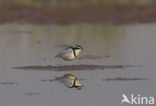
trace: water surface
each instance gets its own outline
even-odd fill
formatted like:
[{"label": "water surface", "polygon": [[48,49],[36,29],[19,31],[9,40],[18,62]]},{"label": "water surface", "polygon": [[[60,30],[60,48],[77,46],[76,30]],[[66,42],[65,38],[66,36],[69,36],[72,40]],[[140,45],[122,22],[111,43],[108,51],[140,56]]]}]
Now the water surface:
[{"label": "water surface", "polygon": [[[156,61],[156,35],[155,37],[156,29],[156,24],[125,25],[119,26],[96,24],[92,24],[60,25],[43,25],[21,24],[4,24],[0,26],[0,96],[0,104],[4,106],[44,106],[62,106],[60,105],[69,106],[102,106],[106,105],[111,106],[121,106],[120,102],[122,98],[122,94],[124,93],[130,96],[131,93],[138,95],[139,94],[146,96],[156,96],[155,90],[156,86],[155,77],[156,73],[155,69]],[[72,65],[76,66],[83,65],[118,66],[124,66],[129,65],[134,67],[114,68],[94,69],[90,71],[89,69],[79,70],[67,70],[57,71],[50,69],[35,69],[31,68],[27,70],[14,68],[12,67],[35,66],[72,66]],[[72,73],[80,79],[86,79],[80,82],[85,86],[80,90],[78,91],[74,89],[67,88],[58,82],[41,81],[45,79],[54,79],[55,76],[61,76],[66,73]],[[55,57],[58,52],[68,45],[73,45],[75,44],[79,44],[83,46],[84,50],[77,59],[71,62],[67,62]]]}]

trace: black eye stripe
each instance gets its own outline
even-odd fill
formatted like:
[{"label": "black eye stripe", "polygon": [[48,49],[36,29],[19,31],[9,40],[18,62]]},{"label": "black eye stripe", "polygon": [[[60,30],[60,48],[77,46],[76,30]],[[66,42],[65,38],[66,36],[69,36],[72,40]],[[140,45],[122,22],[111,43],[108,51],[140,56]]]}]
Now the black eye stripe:
[{"label": "black eye stripe", "polygon": [[75,47],[75,49],[80,49],[82,48]]},{"label": "black eye stripe", "polygon": [[81,48],[81,46],[79,45],[75,45],[75,47]]}]

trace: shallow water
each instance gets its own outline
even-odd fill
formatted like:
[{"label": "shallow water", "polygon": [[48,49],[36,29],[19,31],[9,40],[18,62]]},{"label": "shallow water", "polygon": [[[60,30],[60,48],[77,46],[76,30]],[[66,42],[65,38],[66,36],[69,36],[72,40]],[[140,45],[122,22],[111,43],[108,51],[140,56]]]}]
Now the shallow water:
[{"label": "shallow water", "polygon": [[[5,106],[52,106],[50,105],[59,106],[63,105],[66,106],[102,106],[106,105],[111,106],[121,106],[122,94],[125,93],[128,97],[132,93],[136,95],[140,94],[144,96],[156,96],[156,76],[155,66],[156,64],[156,35],[155,37],[156,29],[156,24],[125,25],[119,26],[96,24],[88,24],[66,25],[62,26],[56,25],[46,25],[16,24],[4,24],[0,26],[0,90],[0,105]],[[69,62],[64,61],[58,58],[54,58],[58,52],[68,45],[73,45],[76,44],[80,44],[85,49],[76,60]],[[84,86],[81,90],[77,91],[77,90],[68,88],[56,81],[42,81],[48,79],[54,79],[55,76],[61,76],[66,73],[70,73],[73,74],[80,79],[85,79],[80,81]],[[54,70],[49,66],[66,66],[64,71],[61,67],[61,71]],[[82,67],[80,66],[105,66],[105,68],[92,68],[90,72],[90,68]],[[81,70],[78,69],[74,70],[67,70],[68,66],[79,66]],[[107,68],[111,66],[121,66],[125,68]],[[30,69],[25,70],[24,66]],[[31,66],[39,67],[37,69]],[[125,67],[123,66],[132,66],[133,67]]]}]

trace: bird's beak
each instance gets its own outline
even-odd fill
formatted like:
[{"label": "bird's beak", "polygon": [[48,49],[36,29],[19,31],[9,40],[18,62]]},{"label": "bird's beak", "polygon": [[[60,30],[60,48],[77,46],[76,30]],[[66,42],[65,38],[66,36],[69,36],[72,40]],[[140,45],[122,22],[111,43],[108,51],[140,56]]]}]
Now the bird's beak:
[{"label": "bird's beak", "polygon": [[82,51],[85,49],[81,48]]}]

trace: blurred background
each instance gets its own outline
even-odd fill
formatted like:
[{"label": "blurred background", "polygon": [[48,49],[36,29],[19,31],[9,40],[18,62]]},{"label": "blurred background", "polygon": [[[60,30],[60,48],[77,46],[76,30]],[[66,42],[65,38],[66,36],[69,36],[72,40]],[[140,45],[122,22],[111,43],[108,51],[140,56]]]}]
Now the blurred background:
[{"label": "blurred background", "polygon": [[15,3],[20,5],[22,4],[32,6],[45,6],[45,7],[49,6],[53,7],[62,6],[70,6],[74,7],[76,6],[91,5],[93,6],[98,5],[109,5],[116,4],[114,5],[119,4],[117,5],[121,4],[119,5],[132,4],[140,4],[138,5],[142,4],[141,5],[151,4],[155,3],[155,0],[68,0],[68,2],[65,0],[19,0],[21,1],[17,0],[0,0],[1,3]]},{"label": "blurred background", "polygon": [[[156,14],[156,0],[0,0],[0,106],[79,106],[121,106],[122,95],[123,93],[129,98],[133,93],[136,97],[139,93],[141,97],[156,97],[156,76],[155,68],[156,64]],[[85,49],[75,60],[68,62],[55,57],[58,52],[70,45],[76,45],[76,44],[80,45]],[[62,76],[67,73],[75,75],[79,79],[85,79],[79,82],[85,86],[80,90],[71,89],[56,81],[52,82],[47,80],[53,80],[57,76]],[[142,106],[147,106],[147,104],[143,104]],[[130,105],[125,103],[124,106]],[[74,64],[77,68],[73,68]],[[61,66],[65,66],[64,70]],[[54,67],[59,69],[52,68]]]},{"label": "blurred background", "polygon": [[98,23],[117,24],[133,23],[140,22],[152,22],[156,20],[155,18],[155,14],[156,2],[155,0],[68,0],[68,2],[65,0],[0,0],[0,21],[1,23],[12,22],[24,23],[26,22],[38,24],[49,23],[61,24],[80,23],[84,22],[87,23]]}]

